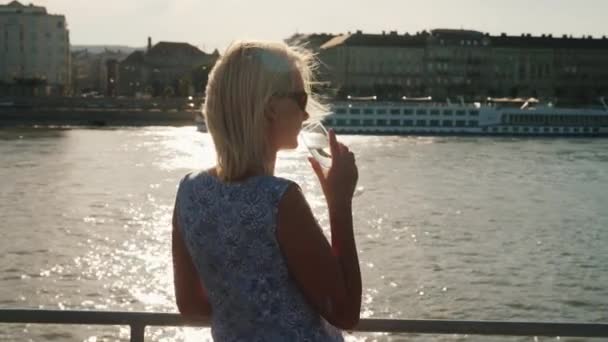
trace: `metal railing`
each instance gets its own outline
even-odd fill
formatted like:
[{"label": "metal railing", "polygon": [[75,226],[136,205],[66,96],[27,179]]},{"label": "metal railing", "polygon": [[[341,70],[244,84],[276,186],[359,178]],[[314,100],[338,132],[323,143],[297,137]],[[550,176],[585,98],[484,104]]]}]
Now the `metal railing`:
[{"label": "metal railing", "polygon": [[[570,323],[536,322],[480,321],[446,320],[409,320],[387,319],[362,319],[357,327],[352,331],[361,332],[436,334],[498,335],[509,336],[549,336],[572,337],[608,337],[608,324],[598,323]],[[96,325],[130,325],[130,342],[144,342],[144,334],[146,326],[180,326],[209,327],[209,320],[204,318],[188,318],[178,314],[168,313],[93,311],[50,310],[24,309],[0,309],[0,323],[61,324]]]}]

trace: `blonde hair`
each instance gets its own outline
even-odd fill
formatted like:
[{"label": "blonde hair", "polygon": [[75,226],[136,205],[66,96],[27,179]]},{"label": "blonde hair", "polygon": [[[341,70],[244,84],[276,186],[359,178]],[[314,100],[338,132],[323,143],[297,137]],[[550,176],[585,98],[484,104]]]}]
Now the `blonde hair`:
[{"label": "blonde hair", "polygon": [[295,91],[297,86],[295,72],[299,72],[304,83],[304,89],[309,95],[307,109],[312,121],[319,121],[327,112],[326,107],[311,96],[311,87],[314,82],[313,73],[317,64],[312,53],[302,48],[288,46],[281,42],[239,41],[231,44],[210,72],[206,89],[206,98],[203,109],[206,124],[214,142],[217,155],[218,177],[225,181],[235,180],[251,172],[271,174],[273,166],[268,164],[267,120],[265,114],[268,103],[272,96]]}]

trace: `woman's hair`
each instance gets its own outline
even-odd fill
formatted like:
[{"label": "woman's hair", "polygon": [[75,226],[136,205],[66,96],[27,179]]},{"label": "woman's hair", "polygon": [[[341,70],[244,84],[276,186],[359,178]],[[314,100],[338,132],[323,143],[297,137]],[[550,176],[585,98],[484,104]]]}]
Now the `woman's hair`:
[{"label": "woman's hair", "polygon": [[235,180],[249,172],[260,172],[270,175],[272,166],[266,164],[268,151],[266,110],[271,97],[296,91],[298,72],[304,83],[304,89],[309,95],[307,109],[312,121],[319,120],[327,113],[326,108],[311,96],[311,87],[313,83],[313,72],[317,64],[312,53],[302,48],[289,46],[279,42],[239,41],[231,44],[212,69],[209,75],[203,112],[208,130],[214,142],[217,155],[218,176],[225,181]]}]

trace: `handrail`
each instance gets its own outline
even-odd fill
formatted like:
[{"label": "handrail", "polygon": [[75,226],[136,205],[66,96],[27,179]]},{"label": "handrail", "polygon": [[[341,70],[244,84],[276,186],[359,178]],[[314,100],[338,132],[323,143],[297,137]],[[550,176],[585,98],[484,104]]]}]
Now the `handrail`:
[{"label": "handrail", "polygon": [[[608,324],[600,323],[578,323],[532,322],[486,321],[444,320],[410,320],[388,319],[362,319],[357,327],[352,331],[367,332],[449,334],[524,336],[594,337],[608,337]],[[101,325],[129,325],[131,329],[130,342],[144,342],[144,331],[146,326],[186,326],[209,327],[209,318],[189,318],[173,313],[139,312],[93,311],[59,310],[20,309],[0,309],[0,323],[68,324]]]}]

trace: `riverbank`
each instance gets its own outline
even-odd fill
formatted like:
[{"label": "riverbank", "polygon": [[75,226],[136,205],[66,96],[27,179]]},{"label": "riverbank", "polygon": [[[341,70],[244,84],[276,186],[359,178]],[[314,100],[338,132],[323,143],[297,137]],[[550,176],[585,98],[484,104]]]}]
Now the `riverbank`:
[{"label": "riverbank", "polygon": [[155,125],[168,126],[186,126],[195,124],[194,118],[200,112],[193,110],[177,110],[173,109],[169,110],[151,109],[110,109],[88,108],[69,109],[53,108],[30,108],[26,109],[0,110],[0,127],[31,126],[46,126],[59,125],[82,126],[151,126]]},{"label": "riverbank", "polygon": [[40,126],[57,125],[90,126],[141,126],[158,125],[175,126],[194,125],[196,116],[200,113],[201,99],[144,99],[122,98],[63,98],[12,98],[0,99],[0,126]]}]

